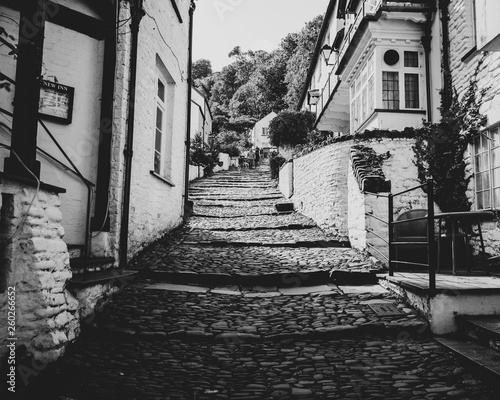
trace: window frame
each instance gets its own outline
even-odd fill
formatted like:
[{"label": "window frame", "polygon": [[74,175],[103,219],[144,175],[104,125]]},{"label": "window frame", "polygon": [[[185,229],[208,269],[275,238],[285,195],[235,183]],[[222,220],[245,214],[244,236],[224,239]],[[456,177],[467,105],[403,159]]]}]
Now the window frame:
[{"label": "window frame", "polygon": [[[165,176],[165,154],[166,150],[165,147],[166,143],[167,110],[167,92],[168,84],[159,72],[156,77],[155,104],[155,128],[153,152],[153,172],[161,176]],[[161,127],[158,127],[158,111],[160,111],[162,116]],[[160,82],[163,86],[163,100],[159,95]],[[159,154],[159,171],[156,167],[156,155]],[[157,148],[158,130],[160,134],[160,149]]]},{"label": "window frame", "polygon": [[[472,145],[473,155],[474,177],[474,202],[477,210],[493,210],[500,209],[500,124],[495,124],[482,131],[474,140]],[[486,156],[488,165],[482,169],[479,163],[479,157]],[[486,174],[488,185],[487,189],[480,185],[480,179],[482,180],[484,174]],[[482,149],[481,140],[487,144],[487,149]],[[487,192],[488,197],[481,200],[481,197]],[[495,176],[498,176],[499,183],[495,184]],[[488,199],[488,205],[484,205],[484,199]],[[496,152],[496,161],[494,156]],[[496,139],[492,136],[495,135]]]}]

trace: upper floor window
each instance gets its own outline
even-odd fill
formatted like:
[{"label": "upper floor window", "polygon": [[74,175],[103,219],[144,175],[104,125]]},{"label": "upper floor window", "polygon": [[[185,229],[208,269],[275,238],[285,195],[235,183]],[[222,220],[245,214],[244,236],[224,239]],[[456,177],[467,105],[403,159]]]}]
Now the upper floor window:
[{"label": "upper floor window", "polygon": [[496,209],[500,208],[500,132],[499,125],[484,132],[475,139],[474,144],[475,189],[476,199],[476,206],[478,210],[485,209]]},{"label": "upper floor window", "polygon": [[[390,48],[383,53],[383,62],[382,81],[382,108],[391,110],[408,109],[418,109],[420,106],[420,75],[419,71],[420,65],[419,55],[418,51],[403,51],[402,63],[400,57],[400,52]],[[405,85],[401,88],[401,84]]]},{"label": "upper floor window", "polygon": [[269,129],[267,127],[263,127],[262,130],[262,136],[268,136],[269,134]]}]

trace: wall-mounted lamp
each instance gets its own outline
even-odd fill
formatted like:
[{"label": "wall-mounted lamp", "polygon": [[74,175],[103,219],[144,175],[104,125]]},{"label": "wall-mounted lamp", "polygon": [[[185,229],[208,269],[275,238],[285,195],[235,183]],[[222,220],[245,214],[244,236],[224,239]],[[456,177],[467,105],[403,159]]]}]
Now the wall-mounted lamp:
[{"label": "wall-mounted lamp", "polygon": [[326,44],[322,47],[321,52],[326,64],[329,65],[329,59],[333,50],[333,48],[327,44]]},{"label": "wall-mounted lamp", "polygon": [[320,97],[320,93],[319,89],[312,89],[308,91],[308,105],[316,105],[318,102]]}]

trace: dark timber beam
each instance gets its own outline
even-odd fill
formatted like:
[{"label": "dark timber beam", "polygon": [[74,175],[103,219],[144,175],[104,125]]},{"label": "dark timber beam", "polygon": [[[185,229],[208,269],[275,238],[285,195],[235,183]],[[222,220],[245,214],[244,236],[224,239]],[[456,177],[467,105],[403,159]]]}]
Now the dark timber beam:
[{"label": "dark timber beam", "polygon": [[40,178],[40,164],[36,159],[38,114],[40,91],[40,85],[39,81],[41,74],[43,52],[44,32],[47,8],[45,0],[25,0],[19,4],[20,11],[19,38],[17,55],[16,78],[12,132],[11,152],[9,157],[5,159],[5,173],[33,179],[32,175],[27,171],[23,164],[36,176]]}]

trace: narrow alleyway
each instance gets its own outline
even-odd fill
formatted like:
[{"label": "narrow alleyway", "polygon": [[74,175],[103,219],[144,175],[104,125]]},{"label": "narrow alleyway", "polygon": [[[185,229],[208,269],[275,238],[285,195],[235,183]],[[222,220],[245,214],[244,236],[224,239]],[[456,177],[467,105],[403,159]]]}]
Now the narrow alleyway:
[{"label": "narrow alleyway", "polygon": [[[292,398],[315,399],[494,399],[493,395],[455,358],[429,337],[426,323],[408,306],[400,303],[376,284],[375,275],[380,267],[375,262],[325,234],[313,221],[296,212],[276,213],[275,203],[284,201],[270,180],[268,166],[264,165],[257,169],[222,173],[193,183],[190,193],[195,213],[186,226],[156,243],[134,260],[131,267],[140,270],[140,277],[118,294],[88,324],[77,343],[71,346],[62,360],[43,371],[32,398],[107,399],[287,399]],[[396,306],[385,315],[376,311],[375,304]]]}]

